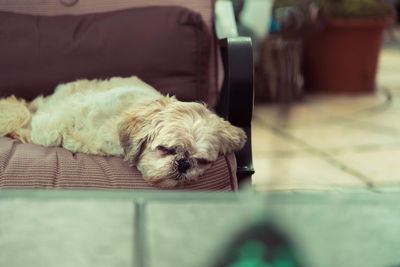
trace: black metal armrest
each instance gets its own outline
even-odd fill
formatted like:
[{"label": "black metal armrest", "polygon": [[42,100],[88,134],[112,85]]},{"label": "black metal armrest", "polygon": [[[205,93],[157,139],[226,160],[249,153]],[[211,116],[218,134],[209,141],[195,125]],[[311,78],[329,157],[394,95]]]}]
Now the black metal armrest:
[{"label": "black metal armrest", "polygon": [[228,120],[234,125],[242,128],[247,133],[247,141],[242,150],[236,152],[237,164],[238,164],[237,173],[238,180],[241,183],[250,178],[254,171],[252,159],[251,134],[251,124],[254,102],[254,93],[253,78],[254,74],[252,48],[251,39],[248,37],[230,37],[220,40],[221,53],[224,67],[224,81],[218,104],[216,110],[218,114]]}]

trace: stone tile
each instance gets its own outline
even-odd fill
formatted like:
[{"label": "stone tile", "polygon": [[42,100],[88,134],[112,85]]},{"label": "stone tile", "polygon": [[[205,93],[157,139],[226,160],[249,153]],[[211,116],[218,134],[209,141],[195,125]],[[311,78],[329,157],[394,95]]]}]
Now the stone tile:
[{"label": "stone tile", "polygon": [[385,134],[375,128],[367,127],[358,127],[352,124],[352,122],[345,122],[334,124],[325,123],[314,124],[306,127],[300,127],[285,130],[291,134],[291,135],[309,145],[320,150],[326,150],[324,151],[343,149],[343,150],[350,149],[350,150],[364,147],[381,146],[385,146],[399,143],[400,139],[398,137],[391,134]]},{"label": "stone tile", "polygon": [[360,127],[364,127],[368,131],[381,132],[382,134],[396,136],[400,141],[400,104],[395,103],[383,109],[363,116],[359,116],[352,119],[353,124],[348,124],[351,126],[356,128]]},{"label": "stone tile", "polygon": [[[398,74],[400,58],[400,49],[395,49],[392,47],[390,48],[386,48],[381,51],[377,76],[377,83],[379,88],[385,88],[390,90],[395,95],[400,96],[400,77]],[[397,46],[400,47],[400,45]]]},{"label": "stone tile", "polygon": [[253,184],[257,189],[262,191],[277,190],[318,190],[335,189],[343,187],[365,187],[365,183],[356,177],[335,166],[323,159],[312,155],[304,156],[305,155],[289,157],[259,156],[254,159],[254,163],[256,172],[253,178]]},{"label": "stone tile", "polygon": [[338,159],[350,165],[370,178],[374,185],[396,185],[396,186],[400,185],[400,147],[399,146],[395,147],[387,147],[377,150],[368,151],[360,152],[351,152],[338,155],[337,156]]},{"label": "stone tile", "polygon": [[303,127],[311,124],[332,121],[359,113],[369,108],[385,103],[387,100],[385,95],[379,92],[373,94],[347,95],[314,95],[306,96],[304,101],[290,105],[266,104],[256,106],[254,112],[256,118],[259,119],[268,125],[280,127]]},{"label": "stone tile", "polygon": [[378,76],[377,80],[378,86],[379,88],[394,89],[400,89],[400,83],[399,78],[398,71],[391,70],[389,71],[385,71],[385,73]]},{"label": "stone tile", "polygon": [[[394,96],[392,99],[392,101],[391,108],[396,112],[400,112],[400,94],[398,96]],[[400,88],[399,87],[399,91],[400,93]]]},{"label": "stone tile", "polygon": [[258,120],[253,122],[252,133],[252,145],[253,145],[252,149],[254,155],[270,153],[283,154],[293,153],[301,151],[303,149],[292,141],[275,133],[267,128],[261,125]]},{"label": "stone tile", "polygon": [[396,69],[399,65],[398,59],[400,58],[400,50],[398,49],[394,49],[394,47],[388,47],[386,48],[381,50],[381,52],[379,58],[378,71],[378,75],[381,75],[385,73],[385,71],[390,70],[396,70]]},{"label": "stone tile", "polygon": [[398,196],[400,192],[400,184],[392,184],[376,183],[374,186],[374,191],[380,193],[389,194],[393,194],[393,193],[397,195]]},{"label": "stone tile", "polygon": [[397,70],[397,69],[399,65],[400,53],[400,49],[395,49],[392,47],[387,47],[389,48],[382,49],[379,58],[378,67],[378,71],[377,76],[385,75],[388,72]]},{"label": "stone tile", "polygon": [[16,267],[21,266],[74,266],[78,267],[95,266],[135,266],[133,260],[133,228],[134,210],[133,201],[112,200],[108,201],[102,200],[55,200],[19,199],[0,199],[0,249],[1,253],[0,260],[0,266]]},{"label": "stone tile", "polygon": [[392,96],[392,97],[396,98],[400,98],[400,83],[395,82],[397,83],[396,84],[390,85],[389,85],[388,89],[390,92]]}]

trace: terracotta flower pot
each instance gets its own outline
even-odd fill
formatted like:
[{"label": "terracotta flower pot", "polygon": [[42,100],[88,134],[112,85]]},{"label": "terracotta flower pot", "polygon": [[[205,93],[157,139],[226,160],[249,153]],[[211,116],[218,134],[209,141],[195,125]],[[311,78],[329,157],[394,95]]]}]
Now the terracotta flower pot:
[{"label": "terracotta flower pot", "polygon": [[324,30],[316,34],[305,43],[304,60],[304,64],[305,86],[307,90],[314,92],[342,93],[347,92],[373,92],[375,89],[375,84],[378,60],[382,42],[384,28],[388,25],[388,20],[384,19],[335,19],[328,21]]}]

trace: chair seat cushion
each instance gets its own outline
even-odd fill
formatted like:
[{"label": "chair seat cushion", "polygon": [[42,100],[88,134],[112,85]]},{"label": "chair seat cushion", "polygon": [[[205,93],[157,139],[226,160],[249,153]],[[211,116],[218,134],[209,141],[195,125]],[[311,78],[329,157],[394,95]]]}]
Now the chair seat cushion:
[{"label": "chair seat cushion", "polygon": [[[142,177],[140,172],[134,167],[128,166],[121,157],[107,157],[77,153],[73,153],[61,147],[45,147],[33,144],[23,144],[16,140],[5,137],[0,137],[0,189],[84,189],[129,190],[160,190],[160,188],[149,185]],[[195,182],[167,190],[190,191],[234,191],[238,188],[236,177],[232,170],[237,169],[234,154],[229,155],[219,157],[211,168]]]},{"label": "chair seat cushion", "polygon": [[209,62],[211,36],[200,14],[179,6],[152,6],[99,13],[75,15],[60,15],[54,16],[19,14],[0,11],[0,82],[1,86],[0,97],[12,94],[30,100],[41,94],[50,94],[58,84],[81,79],[104,79],[112,77],[127,77],[136,75],[163,93],[175,94],[181,101],[203,101],[209,103]]}]

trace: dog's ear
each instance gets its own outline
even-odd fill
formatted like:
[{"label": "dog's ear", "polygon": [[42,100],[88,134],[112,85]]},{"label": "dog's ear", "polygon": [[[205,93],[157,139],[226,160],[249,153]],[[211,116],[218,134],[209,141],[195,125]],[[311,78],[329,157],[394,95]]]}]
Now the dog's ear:
[{"label": "dog's ear", "polygon": [[124,151],[126,162],[131,165],[136,165],[146,145],[153,140],[156,130],[154,126],[157,117],[160,111],[171,101],[177,101],[172,97],[165,97],[131,110],[125,113],[123,118],[119,125],[118,131],[120,143]]},{"label": "dog's ear", "polygon": [[127,116],[119,125],[119,130],[118,128],[119,136],[119,140],[122,147],[124,151],[125,159],[126,162],[131,165],[136,165],[140,155],[143,150],[147,140],[147,136],[141,128],[143,122],[137,119]]},{"label": "dog's ear", "polygon": [[246,135],[244,131],[240,128],[232,125],[231,123],[220,118],[219,129],[218,134],[220,141],[220,153],[224,154],[240,150],[244,145],[246,141]]}]

